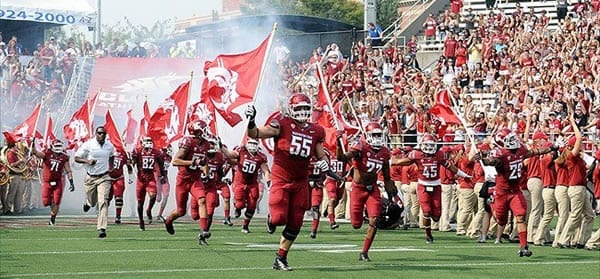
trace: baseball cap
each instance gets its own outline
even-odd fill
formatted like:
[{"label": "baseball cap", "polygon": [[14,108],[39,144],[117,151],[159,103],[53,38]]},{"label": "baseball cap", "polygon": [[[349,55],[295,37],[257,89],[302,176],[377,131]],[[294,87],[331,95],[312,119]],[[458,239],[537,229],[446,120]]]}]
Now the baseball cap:
[{"label": "baseball cap", "polygon": [[537,140],[542,139],[547,140],[549,138],[544,132],[538,131],[539,132],[535,132],[533,136],[533,140]]}]

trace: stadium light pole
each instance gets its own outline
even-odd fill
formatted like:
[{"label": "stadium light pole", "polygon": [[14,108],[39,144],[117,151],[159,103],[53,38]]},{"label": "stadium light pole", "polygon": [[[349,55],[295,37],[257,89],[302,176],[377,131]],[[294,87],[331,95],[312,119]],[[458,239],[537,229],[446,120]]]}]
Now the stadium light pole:
[{"label": "stadium light pole", "polygon": [[94,31],[94,43],[96,44],[100,42],[102,37],[101,34],[101,0],[96,0],[96,6],[97,12],[96,25]]}]

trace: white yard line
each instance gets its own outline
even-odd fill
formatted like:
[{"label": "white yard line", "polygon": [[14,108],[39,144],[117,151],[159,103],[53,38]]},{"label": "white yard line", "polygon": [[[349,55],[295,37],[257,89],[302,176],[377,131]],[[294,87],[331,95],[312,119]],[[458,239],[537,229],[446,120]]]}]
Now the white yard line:
[{"label": "white yard line", "polygon": [[[397,264],[371,265],[367,264],[363,265],[327,265],[317,266],[313,265],[309,266],[293,266],[294,270],[329,269],[376,269],[379,267],[396,267],[400,268],[413,267],[429,267],[434,268],[445,267],[452,268],[478,266],[513,266],[517,265],[522,266],[557,265],[563,265],[568,266],[577,265],[600,264],[600,261],[554,261],[550,262],[492,262],[470,263],[425,264]],[[4,274],[3,278],[37,277],[48,276],[60,277],[65,276],[107,275],[145,274],[186,272],[184,273],[209,272],[232,271],[267,270],[273,269],[270,267],[232,267],[230,268],[206,268],[184,269],[153,269],[118,271],[75,272],[36,273],[18,274]]]}]

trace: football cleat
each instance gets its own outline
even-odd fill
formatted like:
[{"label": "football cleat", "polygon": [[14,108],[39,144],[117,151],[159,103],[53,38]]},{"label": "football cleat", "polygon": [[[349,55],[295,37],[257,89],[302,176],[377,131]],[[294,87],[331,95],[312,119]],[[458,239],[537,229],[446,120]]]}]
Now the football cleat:
[{"label": "football cleat", "polygon": [[432,244],[434,241],[433,237],[426,237],[426,243],[428,244]]},{"label": "football cleat", "polygon": [[480,235],[477,241],[479,243],[486,243],[487,240],[485,235]]},{"label": "football cleat", "polygon": [[518,252],[519,257],[531,257],[533,253],[528,249],[528,246],[524,246],[526,247],[521,248]]},{"label": "football cleat", "polygon": [[271,218],[270,213],[267,217],[266,221],[266,225],[267,231],[269,234],[273,234],[275,232],[276,228],[277,227],[270,222]]},{"label": "football cleat", "polygon": [[90,210],[91,206],[87,204],[87,203],[86,201],[83,205],[83,210],[84,212],[88,212]]},{"label": "football cleat", "polygon": [[313,231],[309,234],[310,238],[315,239],[317,234],[317,232],[315,231]]},{"label": "football cleat", "polygon": [[170,221],[167,217],[166,221],[164,218],[163,221],[165,225],[166,230],[170,235],[174,235],[175,233],[174,227],[172,221]]},{"label": "football cleat", "polygon": [[198,235],[199,246],[200,245],[208,245],[207,240],[208,239],[210,238],[211,234],[210,232],[204,231]]},{"label": "football cleat", "polygon": [[51,218],[48,224],[50,226],[55,226],[55,220]]},{"label": "football cleat", "polygon": [[115,224],[121,224],[121,217],[116,217],[115,220]]},{"label": "football cleat", "polygon": [[273,269],[278,270],[286,271],[290,271],[293,269],[288,265],[287,258],[276,256],[273,265]]},{"label": "football cleat", "polygon": [[143,219],[139,219],[139,227],[141,231],[145,231],[145,224]]},{"label": "football cleat", "polygon": [[241,209],[237,208],[235,209],[234,218],[238,219],[236,218],[239,218],[241,215]]},{"label": "football cleat", "polygon": [[249,234],[250,232],[249,228],[247,226],[243,226],[243,229],[242,227],[241,232],[245,234]]},{"label": "football cleat", "polygon": [[233,226],[233,224],[230,219],[231,218],[226,218],[223,223],[226,225],[231,226]]},{"label": "football cleat", "polygon": [[499,244],[503,243],[502,239],[500,238],[496,238],[495,242],[493,243],[495,244]]},{"label": "football cleat", "polygon": [[359,257],[359,261],[369,262],[371,261],[368,255],[369,254],[362,252],[364,253],[360,253]]},{"label": "football cleat", "polygon": [[148,219],[148,224],[152,224],[153,218],[152,214],[150,210],[147,210],[146,212]]},{"label": "football cleat", "polygon": [[330,225],[331,230],[335,230],[335,229],[339,228],[339,224],[338,224],[335,222],[331,224]]}]

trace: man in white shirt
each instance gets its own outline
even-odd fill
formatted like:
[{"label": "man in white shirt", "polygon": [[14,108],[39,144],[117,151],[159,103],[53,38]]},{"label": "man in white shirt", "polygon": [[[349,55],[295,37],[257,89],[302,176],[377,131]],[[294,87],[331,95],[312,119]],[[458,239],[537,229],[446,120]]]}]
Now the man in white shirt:
[{"label": "man in white shirt", "polygon": [[107,225],[108,205],[109,194],[111,187],[111,179],[108,174],[112,168],[115,150],[110,141],[106,141],[106,130],[102,125],[96,128],[95,138],[89,140],[84,143],[75,154],[75,161],[84,165],[87,174],[84,180],[84,185],[87,198],[83,206],[83,211],[86,212],[93,206],[98,206],[98,212],[97,228],[99,232],[98,238],[105,238]]}]

